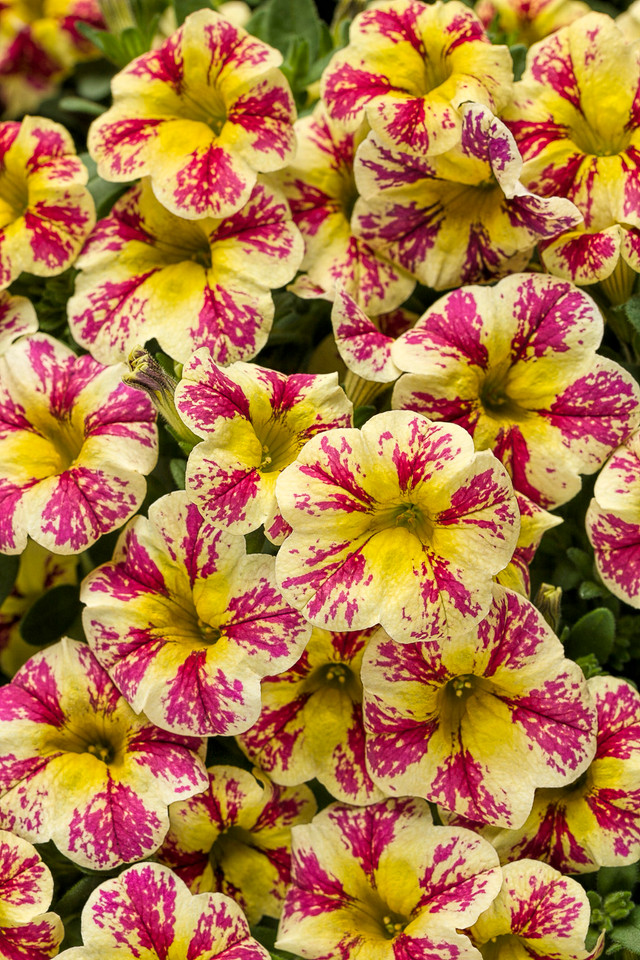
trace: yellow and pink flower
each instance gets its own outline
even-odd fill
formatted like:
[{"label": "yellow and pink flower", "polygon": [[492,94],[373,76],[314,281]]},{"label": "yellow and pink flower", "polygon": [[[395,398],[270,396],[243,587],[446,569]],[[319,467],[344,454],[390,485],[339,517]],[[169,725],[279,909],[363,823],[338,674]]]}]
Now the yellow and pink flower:
[{"label": "yellow and pink flower", "polygon": [[14,341],[21,336],[35,333],[38,329],[38,319],[32,303],[25,297],[11,295],[7,290],[0,292],[0,357]]},{"label": "yellow and pink flower", "polygon": [[85,644],[64,637],[59,643],[35,654],[18,672],[11,682],[0,688],[0,825],[35,844],[52,840],[63,855],[82,866],[99,871],[144,858],[158,848],[169,828],[168,805],[177,799],[191,796],[205,789],[208,780],[202,760],[204,741],[168,733],[151,724],[145,716],[134,713]]},{"label": "yellow and pink flower", "polygon": [[596,748],[596,714],[580,666],[565,658],[562,645],[533,604],[519,594],[495,586],[493,604],[487,617],[469,634],[448,643],[397,644],[382,629],[369,641],[362,667],[367,766],[373,779],[387,794],[421,796],[473,821],[511,827],[519,827],[531,812],[535,788],[561,786],[583,773],[592,759]]},{"label": "yellow and pink flower", "polygon": [[285,894],[290,882],[291,828],[299,823],[309,823],[316,811],[316,801],[307,786],[288,788],[275,785],[256,771],[256,776],[240,768],[228,766],[209,767],[209,785],[207,791],[187,800],[174,802],[169,808],[170,829],[156,857],[187,884],[192,893],[219,892],[231,897],[240,905],[252,925],[266,915],[276,918],[280,915]]},{"label": "yellow and pink flower", "polygon": [[7,831],[0,830],[0,955],[10,960],[47,960],[57,954],[64,932],[62,921],[57,914],[47,912],[52,900],[54,886],[52,874],[32,844]]},{"label": "yellow and pink flower", "polygon": [[361,430],[331,430],[310,439],[295,460],[280,476],[275,489],[282,515],[293,531],[281,547],[276,560],[277,577],[286,598],[315,625],[335,631],[364,629],[380,623],[395,640],[408,641],[446,636],[468,630],[486,614],[491,602],[491,577],[509,563],[518,538],[519,517],[513,488],[503,467],[489,451],[474,453],[471,437],[459,426],[436,424],[421,415],[401,410],[374,415]]},{"label": "yellow and pink flower", "polygon": [[356,16],[351,26],[349,46],[334,55],[322,78],[321,95],[331,118],[353,132],[366,118],[379,139],[385,145],[421,156],[439,154],[453,147],[460,140],[461,124],[458,108],[469,100],[498,112],[509,100],[513,79],[512,62],[507,46],[492,45],[479,19],[466,5],[455,0],[427,4],[417,0],[380,0]]},{"label": "yellow and pink flower", "polygon": [[76,154],[72,137],[63,126],[50,120],[37,117],[26,117],[22,122],[7,122],[0,124],[0,289],[4,289],[23,272],[48,277],[61,273],[73,263],[95,223],[95,209],[93,200],[87,188],[88,172]]},{"label": "yellow and pink flower", "polygon": [[487,30],[494,22],[511,43],[519,43],[529,46],[590,12],[592,8],[582,0],[477,0],[474,10]]},{"label": "yellow and pink flower", "polygon": [[281,543],[291,529],[282,517],[275,495],[276,482],[283,469],[294,461],[307,440],[325,430],[352,426],[352,405],[339,385],[337,373],[321,375],[297,374],[289,376],[257,365],[238,362],[225,369],[216,364],[207,349],[198,351],[185,366],[175,396],[176,407],[182,419],[204,442],[196,445],[189,457],[186,474],[186,492],[210,523],[234,534],[245,534],[264,525],[266,535],[273,543]]},{"label": "yellow and pink flower", "polygon": [[207,522],[182,490],[158,499],[149,509],[149,518],[135,517],[120,537],[112,560],[91,573],[83,583],[81,598],[87,606],[82,617],[89,644],[135,712],[143,711],[158,726],[177,733],[203,736],[236,734],[248,729],[260,714],[260,678],[287,668],[300,657],[312,629],[286,601],[275,583],[274,558],[263,554],[245,555],[245,540]]},{"label": "yellow and pink flower", "polygon": [[248,202],[259,172],[273,172],[283,168],[295,155],[295,104],[287,81],[279,68],[283,55],[214,11],[202,9],[194,13],[159,48],[135,59],[112,80],[113,106],[90,126],[88,148],[102,178],[119,183],[150,175],[153,189],[160,203],[177,216],[189,219],[228,217]]},{"label": "yellow and pink flower", "polygon": [[119,366],[104,367],[87,355],[78,358],[67,346],[43,333],[16,341],[0,359],[0,551],[7,553],[22,553],[29,536],[46,549],[65,555],[82,552],[104,534],[122,525],[138,508],[146,492],[145,476],[154,468],[157,457],[156,414],[148,397],[120,382],[123,371]]},{"label": "yellow and pink flower", "polygon": [[70,327],[76,341],[104,364],[125,359],[133,348],[155,337],[166,354],[183,363],[200,347],[206,347],[213,359],[225,364],[254,357],[267,340],[274,314],[271,290],[292,280],[303,256],[303,243],[281,192],[258,180],[242,210],[224,219],[184,220],[165,209],[156,199],[147,178],[117,201],[108,217],[98,222],[77,262],[76,291],[68,306]]}]

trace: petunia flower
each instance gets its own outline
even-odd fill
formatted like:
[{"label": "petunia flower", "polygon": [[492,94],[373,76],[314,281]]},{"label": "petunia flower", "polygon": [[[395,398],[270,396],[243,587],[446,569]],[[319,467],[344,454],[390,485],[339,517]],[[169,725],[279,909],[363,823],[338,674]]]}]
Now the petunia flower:
[{"label": "petunia flower", "polygon": [[414,156],[383,144],[375,135],[370,135],[358,150],[355,167],[356,183],[361,195],[355,206],[352,221],[354,234],[424,284],[438,290],[469,283],[490,281],[525,268],[537,243],[582,223],[582,215],[572,202],[558,195],[544,198],[526,189],[520,181],[522,161],[513,137],[503,122],[479,103],[466,103],[460,108],[462,126],[460,143],[437,157]]},{"label": "petunia flower", "polygon": [[488,451],[475,454],[470,436],[458,426],[435,424],[419,414],[393,410],[373,417],[360,430],[331,430],[308,441],[293,464],[283,471],[275,487],[282,515],[293,530],[276,557],[276,573],[285,597],[315,625],[332,630],[359,630],[381,623],[394,639],[404,641],[444,636],[469,629],[485,615],[491,602],[491,576],[503,569],[512,556],[520,528],[516,502],[506,471]]},{"label": "petunia flower", "polygon": [[548,865],[532,860],[520,860],[503,867],[503,883],[496,899],[467,932],[472,942],[486,960],[510,960],[515,956],[535,960],[543,956],[549,960],[593,960],[601,954],[604,942],[604,933],[592,951],[586,950],[585,939],[589,930],[590,906],[586,891],[577,881],[564,876]]},{"label": "petunia flower", "polygon": [[169,827],[167,806],[176,799],[192,796],[205,788],[208,779],[200,755],[205,753],[202,740],[167,733],[152,725],[145,716],[134,714],[86,645],[64,637],[59,643],[35,654],[18,672],[11,682],[0,688],[0,825],[35,844],[52,840],[63,855],[82,866],[98,871],[143,858],[158,848]]},{"label": "petunia flower", "polygon": [[338,288],[343,289],[366,311],[375,315],[396,309],[411,293],[415,283],[405,271],[391,263],[354,235],[351,229],[351,217],[358,193],[355,183],[353,167],[356,148],[367,131],[363,128],[359,134],[350,133],[330,120],[323,105],[319,103],[311,115],[300,118],[295,125],[298,147],[295,158],[278,177],[292,210],[293,221],[301,231],[305,245],[305,254],[301,266],[303,274],[290,289],[305,297],[309,286],[314,286],[317,295],[333,299]]},{"label": "petunia flower", "polygon": [[315,627],[306,648],[297,663],[279,675],[265,678],[262,683],[262,711],[254,725],[237,739],[247,755],[277,783],[294,785],[316,778],[326,787],[334,798],[351,804],[369,804],[383,798],[382,792],[372,781],[366,767],[360,672],[363,654],[372,630],[338,632],[332,633]]},{"label": "petunia flower", "polygon": [[471,433],[476,449],[491,449],[506,466],[516,489],[544,508],[564,503],[580,491],[580,474],[594,473],[616,446],[626,438],[640,420],[640,389],[634,379],[614,361],[595,355],[603,334],[603,318],[592,299],[572,284],[553,277],[534,274],[514,274],[492,287],[465,287],[445,295],[426,311],[413,328],[402,335],[391,347],[391,362],[407,373],[396,382],[392,403],[395,408],[414,410],[436,420],[458,423]]},{"label": "petunia flower", "polygon": [[489,844],[465,829],[434,826],[426,802],[407,798],[386,801],[362,809],[334,803],[315,817],[311,824],[293,829],[292,884],[285,901],[276,947],[306,958],[334,958],[338,960],[404,960],[411,957],[438,957],[447,960],[477,960],[479,954],[460,930],[474,923],[481,912],[487,908],[500,889],[501,877],[496,854]]},{"label": "petunia flower", "polygon": [[87,170],[77,156],[71,136],[63,126],[50,120],[37,117],[26,117],[22,122],[8,122],[0,124],[0,290],[5,288],[23,272],[48,277],[61,273],[72,264],[95,223],[94,201],[85,185],[88,179]]},{"label": "petunia flower", "polygon": [[38,321],[35,309],[30,301],[24,297],[11,295],[7,290],[0,292],[0,357],[14,341],[21,336],[35,333],[38,329]]},{"label": "petunia flower", "polygon": [[0,955],[8,960],[47,960],[57,954],[64,932],[62,921],[57,914],[47,912],[52,900],[54,886],[52,874],[32,844],[7,831],[0,830]]},{"label": "petunia flower", "polygon": [[166,210],[155,198],[147,178],[117,201],[108,217],[97,224],[75,265],[80,271],[68,308],[70,327],[75,340],[102,362],[111,363],[125,359],[132,348],[155,337],[164,351],[183,363],[200,347],[206,347],[214,359],[224,364],[240,359],[250,359],[265,345],[275,311],[270,291],[291,281],[303,256],[303,243],[281,192],[258,180],[242,210],[224,219],[185,220]]},{"label": "petunia flower", "polygon": [[256,776],[240,768],[229,766],[209,767],[209,785],[206,791],[188,800],[175,802],[169,809],[170,829],[156,857],[163,863],[171,867],[193,893],[218,891],[231,897],[241,906],[251,924],[257,923],[264,914],[276,918],[281,914],[283,900],[290,881],[291,827],[301,823],[309,823],[316,811],[316,801],[307,786],[288,788],[275,785],[256,771]]},{"label": "petunia flower", "polygon": [[596,479],[594,494],[586,515],[586,529],[594,551],[596,565],[603,582],[613,594],[634,607],[640,607],[640,431],[636,431],[623,445],[617,448]]},{"label": "petunia flower", "polygon": [[66,346],[45,334],[36,334],[13,343],[0,360],[0,551],[17,554],[25,548],[28,535],[46,549],[63,554],[81,553],[102,535],[122,525],[137,509],[146,493],[145,475],[154,468],[157,457],[157,436],[154,408],[147,397],[120,382],[123,370],[117,366],[106,368],[88,356],[78,357]]},{"label": "petunia flower", "polygon": [[522,180],[528,188],[545,197],[557,195],[570,199],[584,216],[584,227],[562,234],[541,247],[541,257],[547,270],[581,285],[606,280],[624,301],[630,293],[635,271],[640,269],[640,214],[637,201],[637,161],[640,144],[640,119],[635,105],[640,73],[640,65],[634,45],[628,42],[611,16],[592,12],[530,48],[524,77],[516,84],[513,100],[503,114],[524,158]]},{"label": "petunia flower", "polygon": [[0,606],[0,669],[11,678],[16,672],[36,651],[38,647],[26,642],[21,635],[22,620],[33,604],[37,600],[48,590],[63,585],[75,585],[78,581],[77,567],[79,559],[75,556],[62,556],[54,554],[30,540],[20,558],[17,575],[11,590]]},{"label": "petunia flower", "polygon": [[248,729],[260,713],[260,678],[285,669],[298,659],[311,632],[303,617],[288,604],[275,584],[274,557],[261,554],[245,556],[245,539],[209,524],[181,490],[158,499],[149,509],[149,520],[138,515],[121,534],[112,560],[91,573],[83,582],[81,598],[86,605],[82,621],[92,649],[132,707],[166,730],[199,736],[236,734]]},{"label": "petunia flower", "polygon": [[117,877],[107,880],[91,893],[82,911],[82,936],[84,945],[63,951],[59,960],[126,960],[133,957],[143,960],[171,960],[181,958],[192,960],[269,960],[269,952],[251,936],[248,924],[240,907],[228,897],[219,893],[209,893],[193,896],[182,881],[167,867],[153,862],[131,866]]},{"label": "petunia flower", "polygon": [[469,819],[501,826],[519,827],[530,813],[536,788],[561,786],[583,773],[595,753],[595,712],[580,666],[565,658],[562,645],[535,607],[523,596],[495,585],[493,604],[488,615],[471,633],[454,642],[401,645],[394,642],[381,630],[369,641],[362,667],[367,764],[372,778],[388,794],[421,796]]},{"label": "petunia flower", "polygon": [[88,148],[104,180],[119,182],[150,175],[153,191],[162,205],[178,216],[189,219],[229,217],[248,202],[259,172],[274,172],[284,167],[296,152],[293,125],[296,113],[289,85],[279,68],[283,55],[212,10],[200,10],[189,15],[182,26],[157,49],[136,58],[112,80],[113,106],[92,124],[88,138]]},{"label": "petunia flower", "polygon": [[420,156],[439,154],[452,148],[460,140],[461,126],[458,108],[466,101],[473,101],[496,113],[507,103],[511,92],[513,77],[511,58],[507,46],[491,44],[479,19],[467,6],[457,0],[427,4],[416,0],[381,0],[355,17],[351,26],[349,45],[334,55],[322,77],[321,95],[330,117],[353,132],[366,117],[380,142],[387,146]]},{"label": "petunia flower", "polygon": [[592,8],[582,0],[477,0],[474,6],[474,10],[487,30],[493,22],[508,39],[510,43],[518,43],[529,46],[590,12]]},{"label": "petunia flower", "polygon": [[236,363],[225,369],[216,364],[207,349],[196,352],[184,368],[175,396],[176,407],[182,419],[204,442],[196,445],[189,457],[186,475],[186,487],[189,497],[212,525],[222,527],[229,533],[246,534],[264,524],[266,537],[279,544],[291,530],[282,517],[275,495],[276,482],[283,469],[294,461],[307,440],[325,430],[352,426],[352,405],[339,385],[337,373],[321,375],[297,374],[289,376],[254,364]]}]

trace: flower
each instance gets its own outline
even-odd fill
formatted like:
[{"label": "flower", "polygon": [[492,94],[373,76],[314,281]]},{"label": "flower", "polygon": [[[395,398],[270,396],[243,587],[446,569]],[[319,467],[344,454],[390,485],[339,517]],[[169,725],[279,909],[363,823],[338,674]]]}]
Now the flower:
[{"label": "flower", "polygon": [[585,939],[589,930],[590,906],[586,892],[577,881],[563,876],[551,867],[533,860],[522,860],[503,867],[503,883],[498,896],[467,933],[474,944],[486,960],[505,960],[515,955],[536,960],[542,956],[551,960],[591,960],[603,951],[604,933],[592,952],[585,949]]},{"label": "flower", "polygon": [[282,194],[258,180],[242,210],[225,219],[185,220],[164,209],[156,199],[147,178],[117,201],[108,217],[98,222],[77,262],[76,291],[68,306],[70,328],[77,342],[102,362],[113,363],[126,358],[132,348],[155,337],[165,352],[184,363],[196,349],[206,346],[214,359],[222,363],[252,358],[267,341],[274,313],[271,289],[291,281],[302,258],[302,241]]},{"label": "flower", "polygon": [[583,773],[595,753],[595,712],[580,666],[565,658],[561,643],[532,604],[525,597],[496,585],[490,613],[473,631],[454,642],[401,645],[393,642],[381,629],[369,642],[362,666],[367,766],[374,781],[388,794],[416,795],[441,804],[445,809],[482,823],[518,828],[530,813],[536,787],[563,785]]},{"label": "flower", "polygon": [[395,408],[414,410],[436,420],[458,423],[471,433],[476,449],[491,449],[506,466],[516,489],[544,508],[564,503],[580,490],[580,474],[595,472],[640,420],[640,390],[633,377],[613,361],[596,355],[605,325],[593,299],[570,283],[544,275],[514,274],[492,287],[465,287],[445,295],[425,312],[413,329],[403,334],[391,347],[391,359],[399,369],[409,372],[395,386],[392,404]]},{"label": "flower", "polygon": [[476,955],[467,938],[457,931],[472,924],[500,890],[501,877],[496,855],[490,844],[465,829],[434,826],[426,802],[404,798],[400,800],[387,800],[363,809],[334,803],[316,816],[310,825],[293,828],[292,885],[285,900],[276,947],[309,958],[358,958],[362,960],[404,960],[409,957],[438,956],[447,960],[470,959]]},{"label": "flower", "polygon": [[373,314],[393,310],[410,295],[415,284],[410,276],[353,235],[350,224],[353,208],[358,196],[353,169],[355,151],[365,132],[355,136],[330,120],[323,105],[319,103],[311,115],[301,118],[295,124],[298,146],[295,158],[278,177],[291,207],[293,220],[300,230],[305,241],[305,254],[300,268],[304,272],[291,289],[300,296],[307,296],[307,289],[311,284],[318,295],[333,299],[338,288],[344,289],[364,309]]},{"label": "flower", "polygon": [[461,138],[456,146],[437,156],[411,155],[396,147],[388,148],[372,133],[358,150],[355,167],[356,183],[361,195],[355,206],[352,221],[353,233],[381,254],[411,273],[417,280],[437,290],[475,282],[487,282],[526,267],[537,242],[581,223],[581,214],[569,200],[556,196],[545,199],[525,189],[520,180],[522,161],[515,142],[507,127],[483,105],[469,102],[460,108],[462,123]]},{"label": "flower", "polygon": [[591,7],[581,0],[476,0],[474,10],[487,30],[496,21],[498,29],[508,37],[510,43],[519,43],[529,46],[591,11]]},{"label": "flower", "polygon": [[293,158],[295,106],[287,80],[277,68],[282,62],[281,54],[212,10],[200,10],[188,16],[182,26],[156,50],[137,57],[112,80],[113,107],[93,122],[88,135],[88,148],[104,180],[119,182],[150,175],[153,191],[162,205],[178,216],[189,219],[229,217],[246,204],[255,185],[258,172],[272,172],[282,168]]},{"label": "flower", "polygon": [[38,319],[34,308],[30,301],[24,297],[12,295],[3,290],[0,294],[0,357],[15,339],[23,335],[35,333],[38,329]]},{"label": "flower", "polygon": [[282,470],[294,460],[307,440],[327,429],[352,426],[352,405],[338,384],[338,373],[322,375],[297,374],[290,376],[252,364],[236,363],[225,369],[214,363],[208,350],[199,350],[185,366],[176,393],[176,407],[182,419],[195,433],[206,439],[190,453],[186,475],[186,487],[189,497],[212,525],[221,527],[230,533],[245,534],[264,524],[266,537],[279,544],[291,530],[282,517],[275,495],[276,482]]},{"label": "flower", "polygon": [[634,45],[627,43],[620,29],[608,15],[592,12],[535,45],[528,54],[526,71],[515,87],[514,99],[502,114],[515,137],[524,160],[522,179],[527,187],[543,196],[559,195],[573,201],[584,217],[584,228],[563,233],[540,250],[546,270],[582,285],[611,277],[620,260],[625,267],[629,294],[635,271],[640,269],[640,213],[638,207],[637,162],[640,140],[640,120],[634,105],[640,76],[640,67]]},{"label": "flower", "polygon": [[373,416],[360,430],[332,430],[308,440],[295,462],[284,470],[275,486],[280,510],[293,530],[276,557],[276,573],[285,597],[315,625],[334,630],[361,630],[380,622],[395,640],[406,641],[458,633],[476,624],[489,609],[492,577],[509,562],[518,536],[519,520],[515,499],[504,469],[487,450],[475,455],[470,436],[457,426],[435,424],[418,414],[394,411]]},{"label": "flower", "polygon": [[245,539],[208,524],[182,490],[157,499],[149,509],[149,519],[139,516],[133,519],[120,537],[112,561],[91,572],[82,584],[81,598],[86,605],[82,621],[93,651],[136,712],[143,712],[163,729],[200,736],[237,734],[249,728],[260,713],[260,678],[290,666],[301,655],[311,629],[283,598],[275,582],[273,557],[260,554],[245,556]]},{"label": "flower", "polygon": [[0,290],[5,288],[24,271],[39,276],[50,277],[62,272],[73,263],[95,222],[95,210],[93,200],[85,185],[88,179],[87,170],[76,155],[72,138],[64,127],[47,119],[36,117],[26,117],[21,123],[9,122],[0,124]]},{"label": "flower", "polygon": [[0,606],[0,669],[10,678],[36,651],[37,647],[25,641],[20,633],[23,619],[31,607],[46,591],[61,585],[75,585],[78,580],[77,572],[78,560],[77,556],[60,556],[47,551],[30,539],[20,558],[17,576],[11,590]]},{"label": "flower", "polygon": [[291,827],[297,824],[309,822],[316,811],[316,802],[309,788],[302,786],[291,788],[276,786],[256,770],[259,780],[243,769],[230,766],[213,766],[208,769],[209,785],[207,791],[185,801],[177,801],[169,808],[170,830],[156,856],[186,882],[192,893],[218,891],[232,897],[244,911],[250,923],[256,924],[264,915],[278,918],[290,879]]},{"label": "flower", "polygon": [[407,330],[414,326],[417,319],[416,315],[405,309],[400,308],[381,317],[372,318],[368,316],[355,299],[344,290],[337,290],[332,313],[332,320],[335,342],[340,355],[349,370],[353,373],[368,381],[386,384],[397,379],[402,372],[391,359],[391,348],[393,342]]},{"label": "flower", "polygon": [[28,535],[46,549],[63,554],[81,553],[102,535],[122,525],[141,504],[146,488],[144,476],[154,467],[157,457],[157,438],[154,409],[147,397],[121,383],[122,370],[117,366],[106,368],[88,356],[76,357],[68,347],[47,335],[39,334],[15,342],[0,359],[0,551],[19,554],[25,548]]},{"label": "flower", "polygon": [[594,552],[597,569],[604,583],[613,594],[636,608],[640,607],[640,431],[636,431],[626,442],[615,451],[597,478],[592,499],[586,515],[586,529]]},{"label": "flower", "polygon": [[63,923],[55,913],[45,913],[49,906],[53,895],[53,877],[36,850],[31,844],[7,831],[0,830],[0,955],[12,960],[45,960],[56,955],[64,934]]},{"label": "flower", "polygon": [[193,896],[182,881],[167,867],[153,862],[133,865],[116,877],[106,881],[91,893],[82,911],[82,934],[84,946],[69,949],[60,954],[60,960],[119,960],[126,957],[137,957],[152,960],[182,957],[192,960],[269,960],[269,952],[251,937],[248,924],[239,906],[228,897],[218,893],[209,893]]},{"label": "flower", "polygon": [[200,755],[205,753],[203,741],[161,731],[131,709],[85,644],[64,637],[59,643],[36,653],[18,672],[10,683],[0,688],[0,825],[29,841],[43,843],[52,840],[66,857],[86,868],[102,870],[148,856],[161,844],[169,825],[167,805],[175,800],[203,791],[208,780]]},{"label": "flower", "polygon": [[382,799],[383,794],[373,782],[366,768],[360,673],[363,654],[372,630],[330,633],[315,627],[302,656],[290,669],[262,681],[262,712],[252,727],[239,737],[239,743],[250,759],[278,783],[292,785],[317,778],[337,800],[354,804],[368,804]]},{"label": "flower", "polygon": [[453,147],[460,139],[460,116],[457,108],[466,101],[473,101],[497,112],[507,103],[511,92],[513,77],[511,58],[507,46],[492,45],[476,15],[466,6],[456,0],[427,4],[413,0],[382,0],[355,17],[351,26],[349,46],[334,55],[322,78],[321,94],[331,119],[354,131],[366,117],[379,140],[385,145],[420,156],[439,154]]}]

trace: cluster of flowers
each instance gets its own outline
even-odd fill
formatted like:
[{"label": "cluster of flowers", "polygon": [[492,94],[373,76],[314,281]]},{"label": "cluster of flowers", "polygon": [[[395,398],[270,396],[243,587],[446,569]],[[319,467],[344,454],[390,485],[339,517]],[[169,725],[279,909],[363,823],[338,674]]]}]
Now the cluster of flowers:
[{"label": "cluster of flowers", "polygon": [[[622,677],[585,676],[530,598],[530,563],[557,509],[579,493],[582,475],[599,474],[586,522],[600,576],[614,596],[640,609],[640,388],[631,372],[598,351],[604,334],[603,307],[627,301],[640,268],[640,46],[611,18],[578,2],[480,4],[477,14],[458,0],[377,0],[353,19],[349,39],[323,70],[318,102],[298,120],[281,53],[212,9],[202,9],[113,77],[113,103],[89,128],[88,149],[102,179],[127,185],[107,216],[97,221],[86,170],[65,127],[37,115],[0,125],[0,553],[20,557],[17,577],[0,617],[0,752],[0,956],[40,960],[57,955],[65,930],[51,906],[54,878],[33,844],[49,844],[82,870],[113,872],[88,898],[82,916],[82,943],[63,950],[65,960],[119,957],[268,960],[269,952],[249,931],[264,916],[280,920],[277,947],[308,958],[495,960],[515,956],[592,960],[604,945],[585,946],[590,914],[586,890],[570,876],[640,860],[640,694]],[[336,357],[333,372],[286,374],[254,362],[272,332],[275,290],[287,285],[301,299],[330,302]],[[79,583],[83,628],[35,652],[19,631],[25,612],[47,589]],[[39,330],[35,307],[11,288],[23,273],[44,278],[78,270],[67,318],[75,348]],[[159,448],[157,408],[167,417],[160,436],[188,454],[183,489],[148,495]],[[523,78],[514,83],[510,48],[490,41],[485,23],[500,20],[533,41]],[[234,737],[252,769],[215,762],[216,737]],[[122,528],[111,559],[96,567],[89,553],[100,537]],[[419,283],[436,293],[420,317],[407,304]],[[174,378],[140,346],[154,339],[173,364]],[[381,409],[356,428],[353,409],[368,400]],[[334,801],[317,813],[314,778]],[[62,28],[75,38],[75,5],[67,5]],[[32,49],[26,25],[10,41]],[[17,84],[23,65],[0,67]]]}]

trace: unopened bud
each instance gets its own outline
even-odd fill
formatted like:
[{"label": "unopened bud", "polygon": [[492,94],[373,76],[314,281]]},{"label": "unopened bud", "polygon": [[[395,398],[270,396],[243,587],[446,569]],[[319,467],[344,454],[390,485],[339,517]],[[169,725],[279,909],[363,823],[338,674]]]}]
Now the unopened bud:
[{"label": "unopened bud", "polygon": [[130,372],[125,374],[122,379],[127,385],[145,392],[151,399],[158,412],[165,420],[171,433],[176,439],[184,452],[188,454],[201,440],[181,419],[176,408],[174,398],[177,381],[169,375],[148,351],[141,347],[135,347],[129,355],[128,362]]},{"label": "unopened bud", "polygon": [[546,621],[551,627],[557,634],[561,618],[561,610],[562,588],[544,583],[540,585],[534,600],[534,603]]}]

